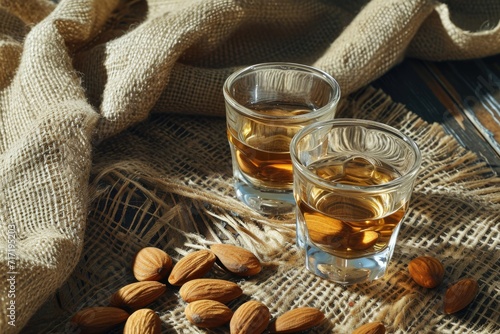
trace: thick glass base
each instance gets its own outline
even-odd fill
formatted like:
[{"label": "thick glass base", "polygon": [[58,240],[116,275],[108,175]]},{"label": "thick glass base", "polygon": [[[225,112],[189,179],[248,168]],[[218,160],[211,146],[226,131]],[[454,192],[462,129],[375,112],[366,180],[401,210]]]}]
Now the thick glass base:
[{"label": "thick glass base", "polygon": [[295,209],[295,202],[292,190],[286,191],[269,191],[257,189],[237,179],[234,184],[237,198],[252,209],[262,214],[269,215],[280,215],[292,213]]},{"label": "thick glass base", "polygon": [[386,269],[389,262],[389,256],[388,258],[389,248],[367,257],[351,259],[346,259],[335,256],[325,252],[312,245],[306,245],[306,268],[316,275],[343,285],[348,285],[367,282],[375,280],[381,277],[385,274]]},{"label": "thick glass base", "polygon": [[392,256],[395,242],[391,243],[388,247],[376,253],[357,258],[343,258],[324,251],[306,240],[301,232],[301,229],[297,229],[297,246],[304,251],[305,257],[305,263],[307,270],[322,278],[344,285],[349,285],[369,282],[383,277]]}]

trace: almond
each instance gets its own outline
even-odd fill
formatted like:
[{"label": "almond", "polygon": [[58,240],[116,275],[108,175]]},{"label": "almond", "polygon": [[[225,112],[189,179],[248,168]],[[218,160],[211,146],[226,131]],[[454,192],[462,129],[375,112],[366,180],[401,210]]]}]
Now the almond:
[{"label": "almond", "polygon": [[293,333],[308,330],[322,323],[325,319],[325,315],[321,311],[316,308],[310,307],[300,307],[286,312],[277,318],[270,324],[268,328],[271,333]]},{"label": "almond", "polygon": [[79,311],[72,317],[71,322],[77,325],[81,331],[81,333],[103,333],[108,331],[121,323],[125,322],[129,316],[129,313],[122,309],[114,307],[89,307]]},{"label": "almond", "polygon": [[270,311],[265,305],[258,301],[248,301],[238,307],[230,321],[230,334],[262,334],[269,324],[270,318]]},{"label": "almond", "polygon": [[138,281],[159,281],[168,275],[172,269],[173,263],[171,257],[167,253],[160,249],[155,247],[146,247],[137,252],[134,258],[132,267],[134,276]]},{"label": "almond", "polygon": [[126,322],[123,330],[123,334],[161,334],[161,319],[153,310],[149,309],[139,309],[130,315]]},{"label": "almond", "polygon": [[361,326],[356,329],[351,333],[353,334],[385,334],[386,330],[384,324],[381,322],[371,322],[373,323],[368,323]]},{"label": "almond", "polygon": [[449,314],[455,313],[463,309],[471,303],[474,299],[479,291],[479,287],[477,281],[471,278],[467,278],[459,281],[454,284],[448,288],[445,294],[444,301],[444,313]]},{"label": "almond", "polygon": [[180,286],[190,280],[202,277],[211,270],[216,259],[215,254],[209,250],[199,250],[189,254],[180,259],[174,266],[169,276],[168,281],[171,284],[175,286]]},{"label": "almond", "polygon": [[422,256],[415,258],[409,262],[408,268],[410,275],[415,282],[419,285],[425,288],[433,288],[438,286],[443,280],[445,271],[443,266],[439,260],[433,257],[427,256]]},{"label": "almond", "polygon": [[336,219],[318,214],[312,214],[304,213],[304,218],[306,222],[309,238],[314,242],[320,244],[329,245],[329,247],[337,248],[341,246],[341,242],[348,234],[351,230],[349,226]]},{"label": "almond", "polygon": [[221,326],[229,322],[232,316],[233,316],[233,312],[224,304],[217,301],[211,300],[197,300],[187,305],[185,310],[185,314],[188,320],[193,324],[201,328],[213,328]]},{"label": "almond", "polygon": [[214,300],[222,303],[226,303],[242,295],[242,289],[235,283],[230,281],[219,279],[201,278],[199,279],[195,279],[187,282],[180,288],[179,292],[182,299],[187,302],[192,302],[198,300]]},{"label": "almond", "polygon": [[250,276],[258,274],[262,268],[260,261],[253,253],[243,248],[234,245],[226,244],[213,244],[210,248],[215,254],[217,258],[221,263],[224,268],[233,273],[240,276]]},{"label": "almond", "polygon": [[375,231],[368,230],[366,231],[362,231],[354,233],[349,235],[347,241],[347,247],[356,250],[365,250],[375,245],[379,238],[379,233]]},{"label": "almond", "polygon": [[166,290],[166,285],[155,281],[143,281],[129,284],[123,287],[114,293],[111,298],[110,303],[111,306],[120,307],[129,310],[135,310],[143,307],[151,303],[161,296]]}]

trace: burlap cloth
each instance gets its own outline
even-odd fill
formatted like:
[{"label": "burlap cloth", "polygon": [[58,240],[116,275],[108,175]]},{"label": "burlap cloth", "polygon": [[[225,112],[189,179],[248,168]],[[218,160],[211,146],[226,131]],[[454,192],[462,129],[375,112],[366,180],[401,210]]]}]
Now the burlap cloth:
[{"label": "burlap cloth", "polygon": [[[440,2],[428,0],[320,1],[215,0],[165,1],[74,0],[55,3],[38,0],[0,0],[0,301],[0,333],[72,333],[68,320],[80,307],[105,305],[111,293],[133,280],[130,266],[133,253],[148,244],[163,248],[176,259],[192,250],[208,247],[211,242],[235,243],[256,252],[264,264],[264,271],[255,278],[237,280],[247,297],[263,301],[275,316],[295,306],[316,306],[325,312],[330,321],[315,332],[321,333],[346,333],[364,322],[382,320],[392,333],[492,333],[499,330],[499,179],[473,153],[465,151],[437,125],[429,125],[367,84],[407,57],[435,60],[476,58],[500,53],[500,4],[497,0]],[[249,211],[233,197],[221,86],[226,77],[238,67],[265,61],[292,61],[318,66],[338,78],[344,97],[339,115],[379,120],[401,129],[416,140],[423,151],[423,166],[388,274],[374,284],[343,287],[317,278],[303,270],[303,259],[294,246],[294,217],[264,218]],[[481,291],[472,305],[457,316],[444,315],[441,306],[446,285],[468,275],[478,279]],[[430,292],[415,285],[406,273],[409,259],[426,254],[440,258],[447,269],[442,286]],[[172,289],[151,307],[162,315],[164,333],[203,333],[187,322],[176,290]]]}]

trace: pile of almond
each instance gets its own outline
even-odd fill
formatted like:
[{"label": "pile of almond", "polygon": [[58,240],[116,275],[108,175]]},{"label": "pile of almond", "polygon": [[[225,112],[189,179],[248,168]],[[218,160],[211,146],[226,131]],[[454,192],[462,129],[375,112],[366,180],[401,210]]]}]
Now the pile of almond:
[{"label": "pile of almond", "polygon": [[[142,248],[135,256],[132,265],[133,274],[137,281],[124,286],[112,294],[108,306],[99,306],[82,309],[73,316],[72,321],[78,326],[82,333],[103,333],[123,324],[123,334],[159,334],[161,330],[161,321],[157,313],[146,307],[167,292],[167,284],[179,288],[179,295],[187,304],[185,311],[186,318],[195,326],[206,329],[229,325],[230,334],[260,334],[266,331],[270,333],[292,333],[306,331],[325,322],[325,315],[318,309],[311,307],[299,307],[288,311],[272,319],[270,311],[261,301],[251,300],[242,303],[233,311],[227,304],[243,295],[243,290],[237,283],[227,280],[206,277],[215,264],[232,274],[241,277],[255,276],[261,272],[262,266],[259,260],[252,252],[237,246],[225,244],[214,244],[208,249],[195,251],[181,258],[175,265],[171,257],[163,250],[153,247]],[[425,288],[433,289],[442,283],[445,271],[440,261],[433,257],[422,256],[411,260],[408,266],[410,275],[417,284]],[[478,293],[478,284],[474,279],[465,278],[450,286],[444,295],[444,312],[448,314],[457,312],[469,305]],[[384,334],[386,330],[384,324],[380,322],[366,323],[354,330],[352,334]]]},{"label": "pile of almond", "polygon": [[[436,258],[428,256],[420,256],[410,261],[408,268],[411,277],[417,284],[425,288],[431,289],[440,285],[444,279],[445,270],[441,262]],[[451,314],[462,310],[468,306],[474,299],[478,293],[479,289],[477,281],[471,278],[464,278],[448,287],[444,296],[443,309],[446,314]]]},{"label": "pile of almond", "polygon": [[260,261],[252,252],[237,246],[225,244],[214,244],[208,249],[195,251],[183,257],[174,265],[172,258],[163,250],[153,247],[142,248],[135,256],[132,267],[133,274],[137,281],[124,286],[112,295],[108,306],[89,307],[81,310],[74,315],[72,320],[80,329],[82,333],[102,333],[124,324],[123,333],[157,334],[161,332],[161,322],[157,313],[146,307],[168,291],[166,281],[172,286],[179,287],[179,295],[187,304],[185,311],[186,318],[194,325],[201,328],[212,328],[229,325],[231,334],[262,333],[267,330],[271,333],[293,333],[307,330],[319,325],[325,321],[325,315],[319,310],[312,307],[301,307],[290,310],[271,320],[271,315],[267,306],[256,300],[246,301],[233,310],[226,305],[242,295],[243,291],[237,283],[228,280],[205,277],[216,263],[222,268],[237,276],[245,277],[257,275],[262,269]]}]

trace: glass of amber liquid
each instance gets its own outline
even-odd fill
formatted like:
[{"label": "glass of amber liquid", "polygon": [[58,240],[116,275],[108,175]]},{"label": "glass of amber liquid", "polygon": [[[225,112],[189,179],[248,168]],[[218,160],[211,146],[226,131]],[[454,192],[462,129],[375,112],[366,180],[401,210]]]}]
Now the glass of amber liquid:
[{"label": "glass of amber liquid", "polygon": [[295,208],[295,201],[293,195],[293,181],[292,164],[290,156],[290,143],[294,135],[305,126],[309,124],[334,118],[340,95],[339,84],[328,74],[311,66],[289,63],[262,63],[239,70],[227,78],[223,88],[226,105],[227,134],[231,152],[236,195],[244,203],[256,211],[268,215],[291,214]]},{"label": "glass of amber liquid", "polygon": [[421,162],[421,154],[414,141],[393,127],[376,122],[356,119],[337,119],[313,124],[302,129],[291,141],[291,153],[294,175],[294,194],[297,204],[296,216],[297,232],[297,247],[304,250],[306,266],[308,270],[321,277],[346,285],[371,281],[383,276],[393,253],[401,223],[409,207],[409,201]]}]

